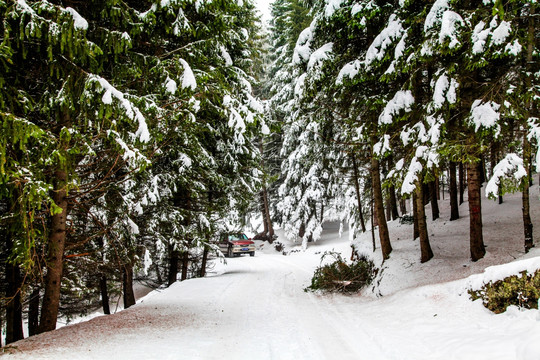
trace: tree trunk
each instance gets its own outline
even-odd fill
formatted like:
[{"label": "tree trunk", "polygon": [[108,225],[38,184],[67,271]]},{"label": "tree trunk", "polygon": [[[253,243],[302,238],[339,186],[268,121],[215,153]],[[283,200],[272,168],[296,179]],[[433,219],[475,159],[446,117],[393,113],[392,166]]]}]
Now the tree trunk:
[{"label": "tree trunk", "polygon": [[433,221],[439,218],[440,214],[438,203],[437,195],[438,191],[436,189],[436,182],[432,180],[429,184],[429,189],[431,200],[432,215],[432,219]]},{"label": "tree trunk", "polygon": [[[163,284],[163,280],[161,274],[160,268],[157,262],[154,265],[155,273],[156,271],[156,276],[158,284]],[[171,284],[167,285],[170,286],[170,285]]]},{"label": "tree trunk", "polygon": [[376,251],[376,247],[375,230],[375,221],[374,223],[375,216],[374,211],[375,213],[374,206],[373,193],[372,191],[371,201],[371,205],[370,210],[371,208],[371,218],[370,216],[371,227],[372,247],[374,253]]},{"label": "tree trunk", "polygon": [[406,202],[406,200],[402,198],[399,201],[400,211],[402,215],[402,216],[407,213]]},{"label": "tree trunk", "polygon": [[[413,197],[412,201],[413,205],[413,240],[417,239],[419,236],[419,227],[418,210],[418,206],[417,204],[419,203],[417,198],[416,191],[415,191],[412,196]],[[421,202],[423,206],[423,199]]]},{"label": "tree trunk", "polygon": [[62,211],[52,216],[50,228],[50,233],[48,241],[48,251],[46,265],[47,270],[44,282],[45,290],[42,306],[39,329],[39,333],[50,331],[55,329],[58,315],[60,296],[60,292],[63,269],[63,260],[66,237],[66,228],[68,211],[67,190],[66,192],[67,178],[67,172],[64,170],[56,170],[54,174],[55,178],[55,187],[52,198],[55,203]]},{"label": "tree trunk", "polygon": [[205,277],[206,273],[207,260],[208,258],[209,250],[208,246],[204,246],[203,254],[202,258],[201,267],[199,275],[201,277]]},{"label": "tree trunk", "polygon": [[357,203],[360,221],[362,232],[366,232],[365,222],[364,219],[363,215],[361,197],[359,181],[359,177],[357,164],[355,155],[354,152],[351,156],[353,164],[353,175],[356,195],[357,199]]},{"label": "tree trunk", "polygon": [[[522,206],[524,229],[524,244],[525,252],[528,253],[531,248],[534,247],[533,236],[533,226],[530,215],[529,190],[532,178],[530,169],[531,159],[531,145],[527,137],[527,133],[525,133],[523,137],[523,156],[524,166],[527,172],[527,177],[523,179]],[[533,57],[533,51],[535,40],[535,8],[531,3],[530,8],[530,14],[528,24],[528,41],[527,64],[527,68],[529,72],[526,79],[527,88],[531,88],[532,81],[531,76]],[[529,113],[533,112],[531,100],[528,100],[527,109]]]},{"label": "tree trunk", "polygon": [[178,267],[179,257],[179,253],[178,251],[174,249],[174,245],[170,244],[169,247],[169,263],[168,282],[168,286],[170,286],[177,281]]},{"label": "tree trunk", "polygon": [[105,274],[102,274],[100,278],[100,286],[101,298],[102,306],[104,314],[108,315],[111,314],[110,309],[109,298],[108,293],[107,282],[107,278]]},{"label": "tree trunk", "polygon": [[[427,227],[425,209],[423,202],[423,187],[421,183],[421,179],[418,179],[416,186],[416,202],[418,225],[418,230],[420,239],[421,257],[421,262],[423,263],[429,261],[433,257],[433,253],[430,245]],[[437,197],[432,194],[432,198]]]},{"label": "tree trunk", "polygon": [[125,264],[123,268],[123,293],[124,309],[126,309],[134,305],[135,305],[136,301],[133,288],[133,264]]},{"label": "tree trunk", "polygon": [[468,163],[467,169],[469,213],[470,217],[470,252],[472,261],[476,261],[484,257],[485,253],[485,248],[483,240],[482,225],[481,196],[481,169],[482,163],[479,161],[475,163]]},{"label": "tree trunk", "polygon": [[187,279],[188,272],[189,258],[189,253],[187,250],[183,252],[182,259],[182,266],[181,277],[181,281],[183,281]]},{"label": "tree trunk", "polygon": [[265,234],[269,243],[273,243],[274,237],[274,231],[271,219],[269,207],[268,192],[266,186],[264,186],[262,191],[263,195],[264,217],[265,215],[266,223],[266,230]]},{"label": "tree trunk", "polygon": [[457,164],[454,162],[450,162],[449,166],[450,180],[449,188],[450,198],[450,204],[451,210],[450,221],[459,219],[458,191],[457,186],[456,170]]},{"label": "tree trunk", "polygon": [[13,264],[8,261],[5,266],[6,278],[6,298],[7,302],[6,307],[6,336],[5,340],[6,344],[9,344],[24,338],[22,323],[22,307],[21,296],[22,278],[20,272],[19,266]]},{"label": "tree trunk", "polygon": [[390,241],[388,229],[386,221],[384,214],[384,205],[382,192],[380,179],[380,175],[379,160],[374,156],[372,156],[371,163],[371,174],[373,190],[374,201],[375,211],[377,215],[378,224],[379,228],[379,235],[381,246],[382,254],[384,260],[388,259],[392,250],[392,247]]},{"label": "tree trunk", "polygon": [[529,181],[530,175],[530,169],[529,165],[531,154],[531,145],[527,137],[527,134],[524,134],[523,139],[523,157],[524,167],[527,171],[527,175],[522,181],[522,213],[524,229],[524,249],[527,254],[531,248],[534,247],[533,240],[533,226],[530,215]]},{"label": "tree trunk", "polygon": [[460,162],[459,165],[459,205],[460,205],[465,202],[464,201],[465,182],[465,178],[464,174],[465,168],[463,164],[463,163]]},{"label": "tree trunk", "polygon": [[32,336],[38,334],[39,320],[39,314],[40,292],[40,286],[35,285],[32,292],[30,296],[28,308],[28,328],[29,336]]},{"label": "tree trunk", "polygon": [[303,221],[302,224],[300,226],[298,235],[300,239],[304,239],[303,238],[305,234],[305,224]]},{"label": "tree trunk", "polygon": [[390,204],[392,220],[395,220],[399,218],[397,203],[395,192],[395,188],[393,184],[392,186],[389,187]]}]

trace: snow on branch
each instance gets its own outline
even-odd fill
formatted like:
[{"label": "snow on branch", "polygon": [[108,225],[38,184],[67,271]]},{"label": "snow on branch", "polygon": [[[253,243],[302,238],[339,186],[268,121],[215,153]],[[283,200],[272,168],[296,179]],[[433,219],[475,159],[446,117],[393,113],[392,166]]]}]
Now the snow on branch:
[{"label": "snow on branch", "polygon": [[471,114],[469,118],[470,123],[475,126],[475,131],[477,131],[482,127],[487,128],[485,129],[495,128],[496,134],[497,136],[500,132],[500,128],[498,122],[500,118],[500,114],[499,111],[500,105],[492,101],[488,101],[484,103],[479,99],[474,101],[471,107]]},{"label": "snow on branch", "polygon": [[523,165],[523,160],[517,155],[513,153],[510,153],[494,167],[493,174],[486,187],[486,196],[489,198],[495,198],[498,196],[501,183],[504,179],[519,183],[523,178],[527,176],[527,172]]},{"label": "snow on branch", "polygon": [[392,14],[389,19],[388,24],[377,36],[367,51],[364,63],[367,69],[375,61],[379,61],[383,59],[385,55],[387,49],[396,39],[401,39],[405,31],[402,26],[400,19],[394,14]]},{"label": "snow on branch", "polygon": [[393,116],[397,115],[401,110],[408,112],[412,111],[411,107],[414,103],[414,98],[410,90],[399,90],[394,96],[386,105],[383,111],[379,117],[379,124],[391,124],[393,120]]},{"label": "snow on branch", "polygon": [[323,45],[323,46],[316,50],[310,55],[307,67],[308,70],[310,70],[321,62],[326,60],[329,59],[332,53],[333,44],[334,43],[330,42]]},{"label": "snow on branch", "polygon": [[437,80],[434,87],[433,98],[433,110],[438,110],[442,108],[445,102],[449,104],[455,104],[457,99],[457,95],[456,91],[459,85],[457,81],[453,78],[449,79],[447,75],[443,73]]},{"label": "snow on branch", "polygon": [[325,14],[326,17],[329,18],[334,14],[334,12],[340,8],[344,1],[345,0],[326,0],[327,5],[326,5],[324,14]]},{"label": "snow on branch", "polygon": [[181,78],[181,83],[182,89],[190,88],[191,90],[195,90],[197,86],[196,79],[194,74],[189,64],[183,59],[179,59],[179,61],[183,67],[184,68],[184,72]]},{"label": "snow on branch", "polygon": [[102,97],[102,102],[107,105],[111,105],[113,101],[113,97],[117,99],[124,110],[127,117],[132,120],[137,120],[139,125],[137,132],[134,134],[143,142],[148,142],[150,139],[150,134],[144,117],[139,109],[130,101],[126,98],[124,94],[113,86],[105,79],[95,74],[91,74],[88,79],[88,83],[97,82],[105,92]]},{"label": "snow on branch", "polygon": [[449,10],[444,12],[441,22],[441,28],[439,34],[439,44],[443,44],[449,38],[449,44],[448,46],[452,49],[458,46],[461,43],[458,39],[458,31],[459,27],[464,26],[465,23],[461,16],[455,12]]},{"label": "snow on branch", "polygon": [[66,11],[73,17],[74,23],[74,28],[82,30],[87,30],[88,28],[88,24],[87,20],[82,17],[76,10],[70,7],[66,7]]},{"label": "snow on branch", "polygon": [[300,64],[309,60],[311,53],[311,43],[313,36],[312,30],[309,26],[301,32],[299,36],[294,50],[292,62],[295,66],[296,65]]},{"label": "snow on branch", "polygon": [[427,32],[441,22],[444,12],[449,9],[448,0],[437,0],[433,5],[430,10],[428,14],[424,23],[424,32]]}]

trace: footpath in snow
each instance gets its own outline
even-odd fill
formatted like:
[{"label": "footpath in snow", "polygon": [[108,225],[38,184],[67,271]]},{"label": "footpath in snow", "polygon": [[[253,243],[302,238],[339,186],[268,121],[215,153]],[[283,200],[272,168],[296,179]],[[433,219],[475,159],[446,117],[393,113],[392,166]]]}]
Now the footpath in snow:
[{"label": "footpath in snow", "polygon": [[[371,234],[365,234],[359,241],[363,250],[370,253],[381,270],[375,285],[358,294],[347,296],[304,292],[323,251],[337,250],[347,257],[351,254],[348,231],[339,236],[337,227],[327,226],[322,239],[309,245],[307,251],[296,251],[302,248],[281,238],[288,256],[274,251],[268,244],[262,245],[256,256],[228,259],[226,264],[216,263],[211,277],[178,282],[166,290],[152,292],[131,308],[109,316],[101,316],[18,342],[3,356],[7,359],[190,359],[408,359],[540,360],[540,311],[510,308],[506,313],[496,315],[485,309],[479,301],[471,302],[466,290],[487,280],[496,279],[521,270],[540,268],[540,247],[525,255],[523,251],[520,194],[506,197],[503,205],[484,199],[484,240],[487,246],[486,258],[474,263],[469,260],[467,202],[460,207],[461,219],[450,223],[446,201],[441,203],[441,219],[428,223],[431,243],[435,256],[429,263],[420,264],[419,243],[411,240],[412,226],[390,221],[391,240],[394,250],[390,259],[381,266],[380,249],[371,253]],[[537,243],[540,236],[540,203],[536,185],[531,195]]]}]

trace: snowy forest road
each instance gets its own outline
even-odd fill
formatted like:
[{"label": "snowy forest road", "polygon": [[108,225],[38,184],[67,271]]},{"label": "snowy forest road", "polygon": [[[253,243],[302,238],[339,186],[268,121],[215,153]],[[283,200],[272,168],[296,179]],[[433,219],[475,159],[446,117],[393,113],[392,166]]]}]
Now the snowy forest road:
[{"label": "snowy forest road", "polygon": [[31,337],[16,343],[4,355],[8,360],[109,359],[121,360],[144,359],[172,360],[187,359],[306,360],[321,359],[426,360],[441,359],[536,360],[540,349],[535,347],[540,329],[536,313],[511,313],[507,316],[493,315],[478,302],[471,302],[463,291],[464,282],[457,281],[407,289],[394,294],[378,298],[373,295],[320,295],[303,291],[309,285],[314,270],[320,263],[321,251],[333,249],[336,244],[344,254],[350,244],[345,240],[340,243],[313,244],[311,251],[294,253],[284,256],[274,251],[260,252],[254,257],[229,258],[226,264],[218,263],[209,277],[177,282],[164,291],[154,291],[142,299],[137,305],[113,315],[96,317],[90,320]]},{"label": "snowy forest road", "polygon": [[369,335],[358,336],[358,330],[351,333],[351,329],[358,326],[357,317],[344,313],[331,302],[332,297],[322,297],[308,293],[303,290],[309,283],[313,270],[312,266],[302,266],[297,257],[261,254],[254,257],[229,258],[223,274],[202,279],[195,279],[177,283],[162,293],[154,292],[137,305],[115,315],[98,317],[86,322],[61,328],[55,331],[32,337],[16,345],[18,350],[8,357],[16,359],[61,359],[66,357],[81,359],[110,359],[111,354],[118,354],[117,358],[128,359],[330,359],[339,353],[341,359],[386,359]]}]

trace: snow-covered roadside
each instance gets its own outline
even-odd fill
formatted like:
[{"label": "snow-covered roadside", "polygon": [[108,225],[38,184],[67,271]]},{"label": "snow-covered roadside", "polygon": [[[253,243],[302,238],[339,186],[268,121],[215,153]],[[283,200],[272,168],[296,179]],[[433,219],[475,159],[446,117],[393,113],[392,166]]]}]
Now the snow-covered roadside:
[{"label": "snow-covered roadside", "polygon": [[[248,257],[229,259],[227,264],[218,264],[213,277],[184,281],[160,292],[152,292],[135,306],[115,315],[98,317],[87,322],[69,326],[16,343],[9,359],[109,359],[112,355],[119,359],[371,359],[501,359],[538,360],[540,356],[540,314],[538,310],[519,311],[516,307],[500,315],[491,314],[479,301],[471,302],[466,290],[488,280],[540,266],[540,248],[535,248],[528,255],[523,254],[520,200],[519,194],[505,197],[504,205],[484,200],[484,237],[488,252],[485,258],[475,263],[469,262],[467,202],[460,207],[462,219],[451,223],[445,220],[450,212],[441,202],[441,219],[428,223],[430,238],[435,256],[429,263],[420,264],[418,242],[410,240],[411,226],[390,222],[390,228],[394,250],[389,260],[385,262],[378,286],[352,296],[312,294],[304,292],[323,251],[332,250],[342,252],[346,258],[351,253],[347,232],[338,237],[336,228],[327,228],[321,241],[310,243],[306,252],[294,252],[300,245],[283,241],[290,255],[284,256],[265,245],[254,258]],[[540,207],[536,185],[533,194],[533,215],[536,230],[540,229]],[[371,234],[366,234],[358,241],[366,252],[371,250]],[[373,254],[376,262],[380,266],[380,248]]]}]

